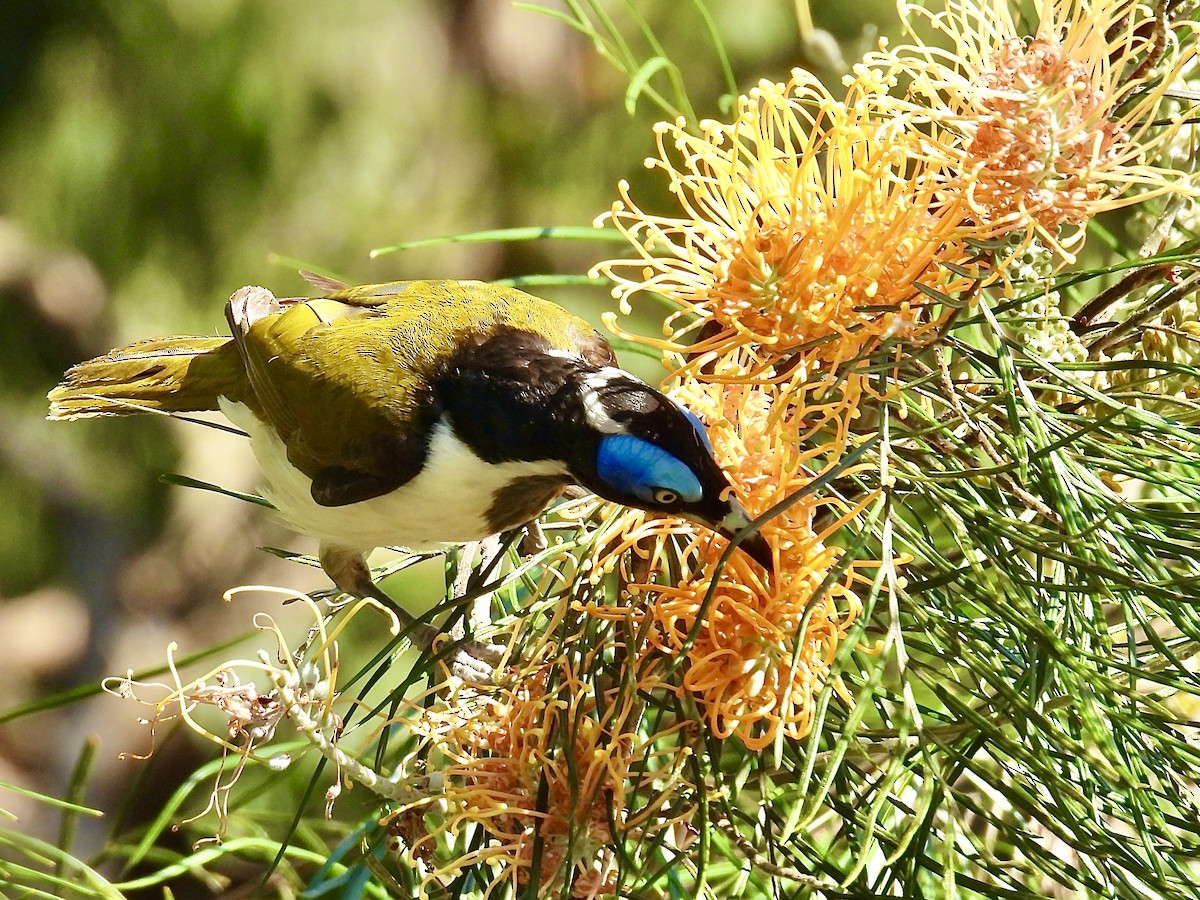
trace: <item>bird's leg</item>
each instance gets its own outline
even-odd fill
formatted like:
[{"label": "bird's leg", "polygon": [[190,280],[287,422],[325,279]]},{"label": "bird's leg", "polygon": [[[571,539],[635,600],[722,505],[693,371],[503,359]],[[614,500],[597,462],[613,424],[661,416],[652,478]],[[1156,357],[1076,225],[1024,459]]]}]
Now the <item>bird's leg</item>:
[{"label": "bird's leg", "polygon": [[464,596],[468,590],[476,555],[481,546],[481,542],[470,542],[461,546],[458,551],[455,577],[450,589],[451,597],[456,598]]},{"label": "bird's leg", "polygon": [[[476,569],[475,563],[478,556],[478,572],[485,573],[490,570],[496,558],[502,551],[502,543],[500,535],[494,535],[479,541],[466,544],[460,550],[455,578],[451,588],[451,597],[458,598],[466,596],[470,591],[472,575]],[[466,621],[473,632],[491,625],[491,593],[485,593],[473,599],[466,615]],[[464,636],[463,625],[456,625],[452,633],[457,639]]]},{"label": "bird's leg", "polygon": [[521,557],[527,557],[532,556],[548,548],[548,541],[539,519],[533,519],[524,526],[524,534],[521,539],[519,550]]},{"label": "bird's leg", "polygon": [[[420,623],[374,582],[363,552],[324,545],[319,549],[319,560],[322,568],[340,591],[357,597],[376,600],[395,614],[415,645],[431,653],[441,631],[429,625]],[[498,650],[470,641],[457,648],[448,660],[451,672],[466,681],[489,684],[494,678],[494,663],[499,661]]]},{"label": "bird's leg", "polygon": [[394,613],[403,628],[409,631],[414,641],[428,646],[437,635],[436,630],[427,625],[417,623],[413,616],[401,607],[374,583],[364,556],[361,552],[321,545],[318,557],[322,568],[341,592],[354,597],[376,600]]}]

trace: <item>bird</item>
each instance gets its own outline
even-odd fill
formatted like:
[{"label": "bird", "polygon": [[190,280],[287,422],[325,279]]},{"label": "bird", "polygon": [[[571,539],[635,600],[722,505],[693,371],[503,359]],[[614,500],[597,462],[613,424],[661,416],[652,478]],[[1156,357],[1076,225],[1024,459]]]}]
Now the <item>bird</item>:
[{"label": "bird", "polygon": [[399,606],[374,583],[366,558],[378,546],[438,551],[527,525],[572,483],[614,503],[692,520],[733,540],[768,573],[773,569],[772,548],[757,530],[715,457],[704,425],[696,415],[618,365],[610,344],[590,324],[558,305],[519,290],[478,281],[420,280],[354,286],[303,272],[322,296],[278,298],[265,288],[250,285],[235,292],[225,306],[230,337],[175,336],[141,341],[73,366],[48,396],[51,421],[154,411],[172,413],[217,410],[247,435],[264,479],[259,490],[288,528],[317,539],[319,564],[340,592]]}]

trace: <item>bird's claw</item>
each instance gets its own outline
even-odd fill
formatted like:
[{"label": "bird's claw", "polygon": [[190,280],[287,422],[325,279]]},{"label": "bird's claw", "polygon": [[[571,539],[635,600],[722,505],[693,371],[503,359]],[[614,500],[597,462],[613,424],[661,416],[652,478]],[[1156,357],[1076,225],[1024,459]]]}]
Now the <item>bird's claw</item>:
[{"label": "bird's claw", "polygon": [[457,640],[452,649],[445,653],[437,647],[444,634],[432,626],[421,626],[413,631],[411,636],[414,644],[435,654],[444,662],[450,674],[468,683],[479,685],[495,684],[496,672],[505,655],[502,647],[473,640]]},{"label": "bird's claw", "polygon": [[446,660],[449,674],[470,685],[487,686],[494,684],[496,679],[496,667],[475,657],[467,648],[460,647],[454,650]]}]

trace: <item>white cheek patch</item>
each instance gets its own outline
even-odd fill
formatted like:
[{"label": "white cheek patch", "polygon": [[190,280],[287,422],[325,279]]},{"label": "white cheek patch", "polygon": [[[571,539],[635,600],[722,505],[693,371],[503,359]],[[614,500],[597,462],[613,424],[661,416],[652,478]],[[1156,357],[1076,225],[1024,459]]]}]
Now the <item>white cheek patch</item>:
[{"label": "white cheek patch", "polygon": [[613,367],[604,367],[597,371],[589,374],[581,381],[580,389],[582,404],[587,424],[601,434],[616,434],[623,433],[625,428],[611,417],[605,408],[598,392],[615,378],[630,378],[627,374]]},{"label": "white cheek patch", "polygon": [[584,383],[593,389],[598,390],[608,385],[608,383],[616,379],[631,381],[637,380],[632,376],[620,369],[610,366],[605,366],[585,376]]}]

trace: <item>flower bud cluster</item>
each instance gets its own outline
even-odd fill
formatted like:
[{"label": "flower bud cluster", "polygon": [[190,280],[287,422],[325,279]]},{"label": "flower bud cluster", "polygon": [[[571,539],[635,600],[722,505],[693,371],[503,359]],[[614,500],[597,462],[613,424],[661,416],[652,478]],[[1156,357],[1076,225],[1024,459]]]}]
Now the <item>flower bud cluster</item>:
[{"label": "flower bud cluster", "polygon": [[[1128,389],[1130,393],[1125,402],[1173,417],[1178,416],[1181,406],[1195,407],[1200,398],[1200,381],[1193,372],[1200,367],[1200,305],[1197,293],[1192,292],[1168,308],[1159,316],[1141,326],[1137,340],[1127,347],[1113,353],[1100,355],[1101,361],[1123,363],[1128,365],[1105,372],[1107,385],[1114,389]],[[1155,363],[1169,363],[1171,367],[1156,366]]]},{"label": "flower bud cluster", "polygon": [[1013,338],[1033,355],[1054,364],[1085,362],[1089,352],[1081,339],[1070,327],[1060,308],[1061,294],[1048,288],[1053,276],[1055,262],[1052,252],[1036,237],[1029,241],[1019,232],[1006,237],[1005,242],[1011,249],[1006,268],[1012,292],[1025,298],[1010,310],[1010,326]]}]

